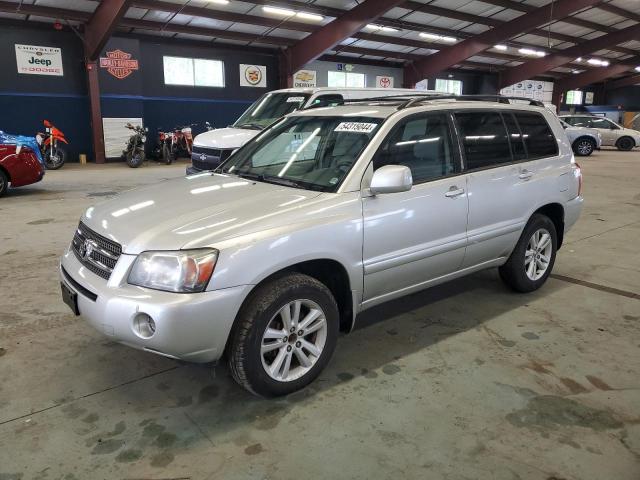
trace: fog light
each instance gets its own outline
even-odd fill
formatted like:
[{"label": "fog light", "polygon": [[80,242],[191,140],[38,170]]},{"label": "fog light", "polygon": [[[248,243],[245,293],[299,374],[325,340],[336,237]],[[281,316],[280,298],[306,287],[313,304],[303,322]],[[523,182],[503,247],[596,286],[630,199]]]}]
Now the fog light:
[{"label": "fog light", "polygon": [[134,330],[136,334],[143,338],[148,338],[152,337],[156,330],[156,326],[154,320],[148,315],[144,313],[139,313],[134,317],[133,324]]}]

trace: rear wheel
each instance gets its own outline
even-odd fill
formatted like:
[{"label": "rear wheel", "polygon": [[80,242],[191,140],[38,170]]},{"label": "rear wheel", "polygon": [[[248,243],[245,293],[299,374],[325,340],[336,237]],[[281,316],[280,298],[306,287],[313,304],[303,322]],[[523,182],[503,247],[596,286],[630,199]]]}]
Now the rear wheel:
[{"label": "rear wheel", "polygon": [[576,140],[573,144],[573,150],[576,155],[581,156],[589,156],[594,151],[596,147],[596,143],[593,139],[586,137],[581,137]]},{"label": "rear wheel", "polygon": [[555,225],[547,216],[540,214],[534,214],[528,222],[514,250],[508,260],[499,270],[502,280],[515,291],[524,293],[536,290],[544,284],[551,272],[555,261],[557,246],[557,234]]},{"label": "rear wheel", "polygon": [[145,160],[145,156],[143,150],[139,150],[134,152],[127,152],[126,157],[126,162],[130,168],[137,168],[141,166]]},{"label": "rear wheel", "polygon": [[172,163],[173,161],[173,157],[171,152],[169,148],[165,143],[162,148],[162,159],[164,163],[168,165]]},{"label": "rear wheel", "polygon": [[624,151],[628,151],[634,148],[635,146],[635,141],[630,137],[622,137],[617,141],[616,146],[619,150]]},{"label": "rear wheel", "polygon": [[7,175],[4,171],[0,170],[0,197],[4,196],[6,193],[8,189],[9,184],[9,180]]},{"label": "rear wheel", "polygon": [[306,275],[294,273],[270,281],[259,287],[251,296],[240,311],[231,339],[229,361],[230,369],[235,380],[246,389],[256,394],[269,397],[289,394],[304,387],[313,381],[328,363],[336,344],[339,327],[339,313],[334,297],[325,285],[313,278]]}]

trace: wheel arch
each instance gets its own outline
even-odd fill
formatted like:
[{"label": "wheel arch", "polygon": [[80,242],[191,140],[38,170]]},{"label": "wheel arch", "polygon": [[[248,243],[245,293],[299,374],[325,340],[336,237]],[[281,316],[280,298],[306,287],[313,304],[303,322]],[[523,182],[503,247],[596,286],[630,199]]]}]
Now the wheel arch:
[{"label": "wheel arch", "polygon": [[578,142],[581,140],[585,139],[590,141],[595,145],[593,146],[597,146],[597,142],[592,136],[584,134],[585,135],[581,135],[575,139],[572,143],[572,147]]},{"label": "wheel arch", "polygon": [[555,225],[556,231],[558,238],[558,242],[557,249],[560,249],[563,243],[564,231],[564,221],[565,215],[564,208],[561,204],[557,203],[549,203],[538,208],[534,213],[542,214],[548,217]]},{"label": "wheel arch", "polygon": [[[355,315],[357,311],[356,302],[352,293],[351,281],[347,270],[341,262],[328,258],[318,258],[295,263],[282,268],[261,279],[248,293],[242,302],[231,328],[231,332],[235,329],[238,323],[239,315],[243,307],[259,287],[270,281],[291,273],[299,273],[307,275],[321,282],[330,290],[336,301],[340,316],[340,331],[349,332],[353,327]],[[227,339],[225,350],[227,353],[233,334],[230,333]]]}]

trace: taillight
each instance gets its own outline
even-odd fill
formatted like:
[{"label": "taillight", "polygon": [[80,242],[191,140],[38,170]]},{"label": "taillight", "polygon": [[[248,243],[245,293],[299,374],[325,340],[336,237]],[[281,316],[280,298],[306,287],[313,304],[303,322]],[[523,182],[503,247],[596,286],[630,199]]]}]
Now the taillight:
[{"label": "taillight", "polygon": [[580,196],[582,191],[583,183],[583,178],[581,168],[580,166],[576,161],[574,169],[574,174],[578,180],[578,192],[577,196]]}]

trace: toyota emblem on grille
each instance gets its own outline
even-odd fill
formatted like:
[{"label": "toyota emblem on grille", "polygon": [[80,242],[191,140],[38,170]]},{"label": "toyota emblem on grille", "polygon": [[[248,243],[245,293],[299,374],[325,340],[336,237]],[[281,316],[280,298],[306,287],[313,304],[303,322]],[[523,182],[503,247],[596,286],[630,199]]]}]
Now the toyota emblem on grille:
[{"label": "toyota emblem on grille", "polygon": [[90,258],[92,251],[93,253],[94,247],[97,245],[91,240],[87,239],[82,243],[81,243],[78,249],[78,252],[82,258],[82,259],[86,260],[86,259]]},{"label": "toyota emblem on grille", "polygon": [[204,162],[204,160],[205,162],[207,158],[206,154],[202,153],[200,156],[200,160]]}]

